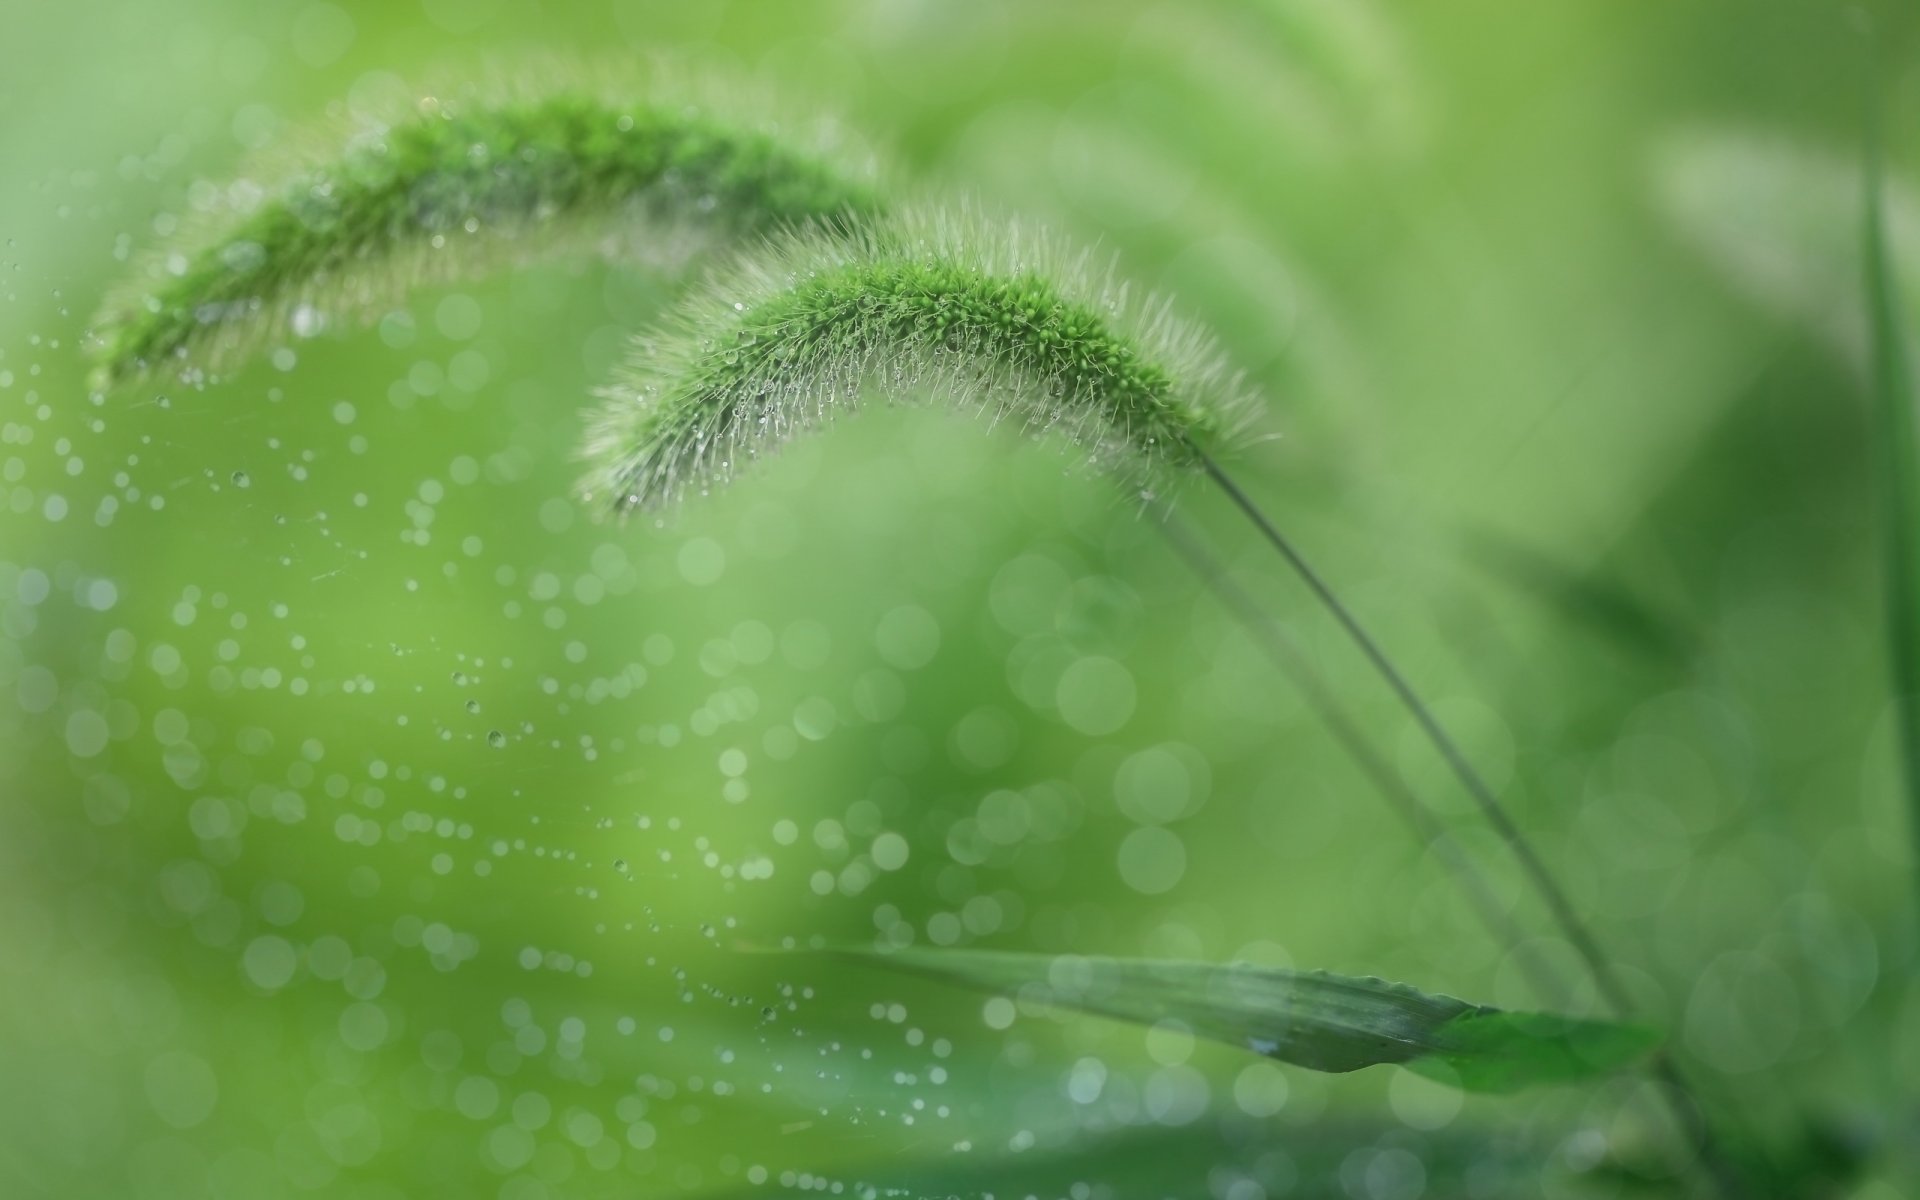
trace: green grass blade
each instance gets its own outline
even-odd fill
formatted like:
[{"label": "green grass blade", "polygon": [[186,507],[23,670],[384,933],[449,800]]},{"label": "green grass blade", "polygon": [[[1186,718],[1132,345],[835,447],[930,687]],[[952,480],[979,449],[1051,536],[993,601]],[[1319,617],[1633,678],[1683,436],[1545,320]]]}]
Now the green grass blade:
[{"label": "green grass blade", "polygon": [[1373,978],[1238,965],[970,951],[906,950],[889,953],[845,951],[865,963],[1143,1025],[1170,1018],[1185,1022],[1195,1034],[1312,1070],[1339,1073],[1382,1064],[1399,1064],[1471,1091],[1507,1091],[1535,1085],[1586,1080],[1630,1064],[1652,1050],[1659,1038],[1646,1029],[1610,1022],[1499,1010]]},{"label": "green grass blade", "polygon": [[1882,147],[1876,95],[1870,110],[1865,150],[1862,215],[1863,286],[1868,319],[1873,394],[1880,448],[1889,665],[1915,848],[1914,884],[1920,890],[1920,444],[1917,440],[1913,382],[1904,336],[1884,212]]}]

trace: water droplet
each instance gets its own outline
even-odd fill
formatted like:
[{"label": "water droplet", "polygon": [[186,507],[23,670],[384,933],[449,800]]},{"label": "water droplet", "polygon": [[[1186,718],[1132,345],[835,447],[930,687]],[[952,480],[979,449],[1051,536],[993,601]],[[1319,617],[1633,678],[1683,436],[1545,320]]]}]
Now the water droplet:
[{"label": "water droplet", "polygon": [[320,333],[324,326],[324,315],[311,304],[301,304],[293,310],[290,320],[292,329],[296,336],[303,338],[310,338]]}]

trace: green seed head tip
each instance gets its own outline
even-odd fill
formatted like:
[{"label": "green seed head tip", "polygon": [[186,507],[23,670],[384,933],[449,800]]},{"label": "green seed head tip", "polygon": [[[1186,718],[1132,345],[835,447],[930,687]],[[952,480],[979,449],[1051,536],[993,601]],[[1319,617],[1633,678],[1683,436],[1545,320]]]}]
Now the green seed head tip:
[{"label": "green seed head tip", "polygon": [[195,209],[173,241],[150,256],[100,314],[94,336],[99,382],[112,383],[158,370],[190,374],[223,368],[256,348],[308,338],[349,318],[368,318],[421,284],[468,278],[501,265],[566,254],[595,254],[671,271],[711,245],[794,221],[847,221],[875,208],[871,157],[848,149],[833,126],[801,130],[722,100],[714,87],[677,84],[658,70],[645,83],[583,82],[562,69],[547,72],[560,81],[416,91],[389,112],[356,111],[344,117],[345,133],[307,139],[326,148],[195,193]]},{"label": "green seed head tip", "polygon": [[950,406],[1039,435],[1057,434],[1086,451],[1091,461],[1144,488],[1232,437],[1246,408],[1241,385],[1206,334],[1118,281],[1111,271],[1043,234],[976,213],[915,210],[852,232],[816,228],[751,249],[712,274],[664,326],[639,336],[588,440],[586,495],[619,511],[666,508],[687,492],[719,485],[796,434],[821,426],[869,399]]}]

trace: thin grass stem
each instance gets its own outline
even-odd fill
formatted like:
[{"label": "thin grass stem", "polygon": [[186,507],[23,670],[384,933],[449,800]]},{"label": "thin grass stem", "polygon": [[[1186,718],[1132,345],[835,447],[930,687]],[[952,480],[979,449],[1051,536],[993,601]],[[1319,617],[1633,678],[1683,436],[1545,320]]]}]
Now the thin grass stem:
[{"label": "thin grass stem", "polygon": [[[1507,846],[1592,977],[1601,996],[1616,1017],[1630,1018],[1636,1007],[1599,944],[1550,871],[1481,774],[1372,635],[1313,566],[1255,502],[1203,449],[1196,451],[1201,469],[1283,558],[1345,632],[1402,703]],[[1698,1162],[1722,1196],[1732,1199],[1746,1194],[1740,1175],[1718,1150],[1716,1140],[1691,1087],[1671,1055],[1663,1050],[1652,1060],[1651,1071]]]},{"label": "thin grass stem", "polygon": [[1178,517],[1170,505],[1160,505],[1157,523],[1174,549],[1243,628],[1270,662],[1299,689],[1309,708],[1399,819],[1409,827],[1417,842],[1435,853],[1497,940],[1513,949],[1524,974],[1545,1003],[1563,1007],[1570,995],[1566,985],[1537,955],[1526,952],[1527,934],[1493,892],[1479,868],[1426,803],[1413,792],[1338,699],[1338,695],[1287,631],[1242,587],[1196,531]]},{"label": "thin grass stem", "polygon": [[1619,1013],[1629,1012],[1633,1006],[1622,983],[1570,901],[1485,780],[1379,644],[1307,559],[1212,457],[1202,454],[1202,469],[1288,563],[1390,687],[1513,854],[1548,907],[1565,936],[1588,969],[1605,1001]]}]

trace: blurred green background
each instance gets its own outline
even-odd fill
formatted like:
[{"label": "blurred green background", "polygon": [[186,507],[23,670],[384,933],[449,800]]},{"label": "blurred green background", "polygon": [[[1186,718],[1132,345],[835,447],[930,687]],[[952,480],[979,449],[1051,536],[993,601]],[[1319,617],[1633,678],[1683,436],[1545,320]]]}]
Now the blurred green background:
[{"label": "blurred green background", "polygon": [[978,996],[774,950],[803,942],[949,945],[1268,962],[1384,976],[1494,1004],[1595,1011],[1592,994],[1533,992],[1517,953],[1576,964],[1409,721],[1234,516],[1198,486],[1183,505],[1329,674],[1411,786],[1445,812],[1535,944],[1502,946],[1151,524],[1051,448],[936,413],[872,411],[665,523],[605,524],[570,500],[584,398],[672,288],[598,263],[560,263],[421,294],[368,330],[312,342],[205,389],[153,383],[90,394],[81,344],[104,291],[193,204],[193,188],[336,106],[527,53],[693,60],[842,112],[912,179],[1032,215],[1094,244],[1219,333],[1266,406],[1234,470],[1309,550],[1468,744],[1599,932],[1732,1140],[1803,1195],[1914,1195],[1920,1056],[1912,861],[1889,702],[1855,236],[1861,100],[1870,40],[1892,87],[1895,245],[1909,311],[1920,311],[1920,82],[1888,5],[1875,38],[1829,0],[1407,4],[1372,0],[597,2],[74,2],[11,8],[0,27],[0,1072],[0,1194],[28,1196],[647,1196],[733,1193],[1412,1198],[1639,1194],[1611,1166],[1655,1163],[1669,1133],[1638,1078],[1505,1099],[1463,1096],[1395,1069],[1313,1076],[1180,1035],[1024,1008],[1010,1024]]}]

